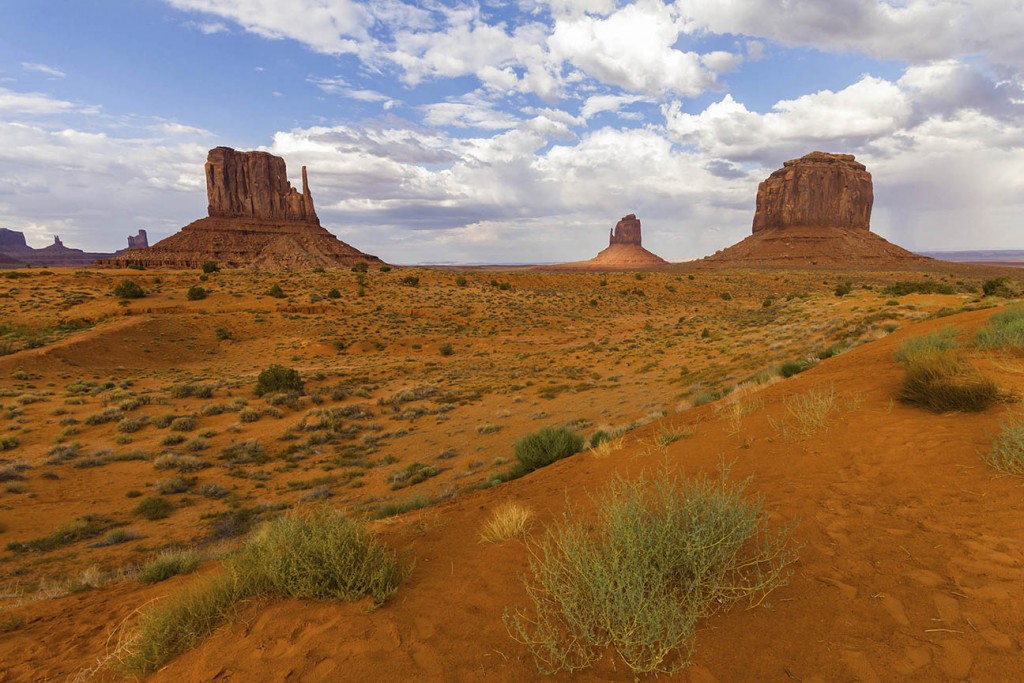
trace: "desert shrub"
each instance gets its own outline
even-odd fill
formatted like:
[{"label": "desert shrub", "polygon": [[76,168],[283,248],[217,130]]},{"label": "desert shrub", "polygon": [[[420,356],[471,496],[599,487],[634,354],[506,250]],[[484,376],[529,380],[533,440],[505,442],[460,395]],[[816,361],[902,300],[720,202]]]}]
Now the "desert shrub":
[{"label": "desert shrub", "polygon": [[291,392],[301,393],[304,388],[304,383],[297,371],[277,364],[273,364],[258,375],[255,393],[258,397],[268,393]]},{"label": "desert shrub", "polygon": [[899,393],[900,400],[907,404],[925,408],[934,412],[958,411],[977,412],[983,411],[998,400],[999,392],[994,382],[974,369],[958,347],[955,337],[956,331],[952,328],[945,328],[927,336],[908,339],[895,354],[905,367],[905,377]]},{"label": "desert shrub", "polygon": [[693,633],[697,621],[740,599],[756,606],[783,581],[785,567],[796,555],[786,547],[788,529],[776,533],[767,529],[767,514],[760,499],[744,500],[744,486],[704,477],[683,481],[665,471],[649,482],[642,476],[631,483],[621,478],[592,498],[595,511],[591,518],[571,513],[562,524],[548,528],[529,560],[531,575],[523,580],[533,604],[533,614],[506,611],[505,622],[511,635],[530,650],[541,673],[578,670],[594,664],[611,647],[634,673],[675,672],[687,665],[693,648]]},{"label": "desert shrub", "polygon": [[46,536],[28,541],[23,543],[17,542],[7,544],[7,549],[16,552],[39,551],[43,552],[53,550],[89,538],[97,536],[110,526],[102,517],[87,515],[60,525]]},{"label": "desert shrub", "polygon": [[187,300],[191,301],[204,299],[207,297],[208,293],[206,289],[197,285],[190,287],[187,291],[186,296]]},{"label": "desert shrub", "polygon": [[452,344],[448,342],[444,342],[439,347],[439,351],[440,355],[445,356],[450,356],[454,354],[454,348]]},{"label": "desert shrub", "polygon": [[208,498],[215,499],[222,498],[228,494],[228,490],[217,484],[212,482],[208,482],[201,485],[197,491],[198,494]]},{"label": "desert shrub", "polygon": [[276,298],[282,299],[286,297],[286,295],[282,289],[279,284],[276,283],[267,290],[266,294],[271,297]]},{"label": "desert shrub", "polygon": [[367,263],[362,261],[358,261],[350,268],[351,272],[358,273],[364,273],[368,272],[369,267]]},{"label": "desert shrub", "polygon": [[139,431],[147,424],[148,420],[144,417],[127,417],[120,420],[117,426],[118,432],[125,433],[133,433]]},{"label": "desert shrub", "polygon": [[122,544],[139,538],[138,534],[127,529],[121,528],[111,530],[105,534],[103,539],[93,545],[97,547],[103,547]]},{"label": "desert shrub", "polygon": [[1024,307],[1013,307],[994,314],[990,317],[988,323],[977,331],[975,339],[976,345],[980,348],[986,349],[1007,347],[1024,348]]},{"label": "desert shrub", "polygon": [[202,272],[206,274],[214,273],[220,271],[220,267],[216,262],[212,261],[207,261],[202,264]]},{"label": "desert shrub", "polygon": [[146,563],[138,573],[137,578],[141,583],[148,584],[156,583],[178,575],[192,573],[199,565],[202,558],[195,550],[169,550],[162,553],[152,560]]},{"label": "desert shrub", "polygon": [[392,267],[389,265],[383,265],[379,268],[379,272],[383,273],[387,273],[391,271]]},{"label": "desert shrub", "polygon": [[167,499],[156,496],[145,497],[136,507],[134,513],[148,520],[153,521],[168,517],[173,507]]},{"label": "desert shrub", "polygon": [[787,378],[800,373],[807,369],[808,366],[802,361],[785,361],[779,366],[778,373],[782,377]]},{"label": "desert shrub", "polygon": [[183,417],[178,417],[171,421],[169,426],[172,431],[181,432],[193,430],[196,425],[194,417],[188,416],[181,416]]},{"label": "desert shrub", "polygon": [[255,440],[246,440],[229,446],[223,449],[221,458],[239,464],[264,462],[268,457],[259,441]]},{"label": "desert shrub", "polygon": [[590,437],[589,448],[595,448],[608,441],[611,439],[611,435],[604,430],[598,430]]},{"label": "desert shrub", "polygon": [[467,286],[468,282],[467,278],[462,275],[458,275],[455,279],[456,286],[463,287]]},{"label": "desert shrub", "polygon": [[421,483],[427,479],[436,476],[441,472],[436,466],[415,462],[400,470],[392,474],[389,478],[392,490],[396,490]]},{"label": "desert shrub", "polygon": [[1010,279],[1007,275],[985,281],[982,286],[983,296],[997,296],[1005,298],[1012,298],[1016,296],[1016,291],[1012,288]]},{"label": "desert shrub", "polygon": [[834,290],[834,295],[840,298],[847,295],[851,293],[852,289],[851,283],[847,282],[845,283],[841,283],[836,286]]},{"label": "desert shrub", "polygon": [[930,280],[924,280],[920,281],[898,281],[884,290],[885,293],[892,296],[902,296],[915,293],[928,294],[954,294],[956,290],[953,286],[947,283],[937,282]]},{"label": "desert shrub", "polygon": [[1011,420],[1000,423],[1000,431],[994,438],[991,448],[983,457],[986,462],[998,471],[1013,474],[1024,475],[1024,419],[1016,418]]},{"label": "desert shrub", "polygon": [[184,493],[190,488],[193,482],[178,476],[158,480],[154,485],[154,489],[159,493],[165,495]]},{"label": "desert shrub", "polygon": [[12,450],[18,446],[20,442],[18,438],[13,436],[0,436],[0,451]]},{"label": "desert shrub", "polygon": [[438,500],[426,496],[422,494],[415,494],[406,498],[395,501],[387,502],[381,505],[373,515],[373,519],[381,519],[401,514],[433,505]]},{"label": "desert shrub", "polygon": [[278,596],[299,598],[356,600],[368,595],[376,604],[382,604],[392,595],[407,574],[393,553],[384,546],[363,526],[326,507],[322,507],[305,516],[284,517],[274,521],[264,532],[251,538],[237,554],[226,559],[222,573],[145,611],[126,645],[122,665],[127,671],[143,673],[153,671],[168,659],[193,647],[229,615],[237,601],[262,596]]},{"label": "desert shrub", "polygon": [[495,544],[514,537],[527,535],[533,520],[533,513],[526,507],[518,503],[509,501],[501,505],[494,510],[490,519],[482,526],[480,535],[481,541]]},{"label": "desert shrub", "polygon": [[135,299],[145,297],[145,292],[138,284],[131,280],[123,280],[113,288],[113,293],[116,297],[124,299]]},{"label": "desert shrub", "polygon": [[332,288],[327,294],[327,298],[332,299],[340,299],[341,295],[340,291],[336,288]]},{"label": "desert shrub", "polygon": [[261,415],[260,411],[253,409],[247,408],[240,411],[238,415],[240,422],[247,423],[258,421],[260,419]]},{"label": "desert shrub", "polygon": [[545,427],[536,432],[528,434],[518,439],[514,446],[514,455],[518,462],[515,468],[517,474],[523,474],[548,465],[558,460],[572,455],[580,451],[583,446],[583,438],[576,432],[566,427]]},{"label": "desert shrub", "polygon": [[404,285],[412,287],[418,287],[420,280],[417,276],[409,275],[402,278],[400,282]]},{"label": "desert shrub", "polygon": [[214,330],[217,339],[222,341],[232,339],[232,332],[228,329],[223,327],[218,326]]},{"label": "desert shrub", "polygon": [[209,384],[183,384],[172,386],[168,391],[170,396],[175,399],[180,399],[192,397],[195,398],[212,398],[217,385]]}]

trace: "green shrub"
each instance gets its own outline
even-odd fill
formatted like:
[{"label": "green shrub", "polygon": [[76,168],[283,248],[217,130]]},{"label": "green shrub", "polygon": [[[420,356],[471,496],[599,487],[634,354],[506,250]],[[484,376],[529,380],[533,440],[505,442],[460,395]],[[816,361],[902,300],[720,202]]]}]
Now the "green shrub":
[{"label": "green shrub", "polygon": [[448,342],[444,342],[439,347],[439,351],[440,355],[445,356],[451,356],[454,352],[454,348],[452,344]]},{"label": "green shrub", "polygon": [[202,264],[202,272],[206,274],[214,273],[220,271],[219,265],[214,261],[207,261]]},{"label": "green shrub", "polygon": [[779,366],[778,374],[786,379],[807,369],[807,367],[805,363],[798,361],[786,361]]},{"label": "green shrub", "polygon": [[301,393],[304,389],[304,383],[297,371],[277,364],[273,364],[259,374],[255,391],[256,396],[262,396],[269,393],[290,392]]},{"label": "green shrub", "polygon": [[992,446],[988,453],[983,456],[986,462],[998,471],[1013,474],[1024,475],[1024,420],[1018,418],[1000,423],[1000,431],[993,440]]},{"label": "green shrub", "polygon": [[698,620],[742,599],[755,606],[783,581],[784,568],[796,557],[785,545],[790,531],[769,532],[762,501],[743,499],[744,485],[701,477],[684,482],[664,471],[650,483],[642,476],[631,483],[621,478],[592,498],[595,511],[591,518],[570,512],[563,523],[548,529],[530,559],[531,575],[523,580],[533,604],[533,614],[506,611],[505,622],[512,637],[527,646],[541,672],[575,671],[595,664],[611,648],[635,674],[654,672],[674,673],[688,664],[693,647],[693,631]]},{"label": "green shrub", "polygon": [[391,272],[392,268],[390,265],[381,265],[378,272],[385,273]]},{"label": "green shrub", "polygon": [[611,435],[607,432],[603,430],[598,430],[591,436],[589,444],[590,448],[594,448],[605,442],[609,441],[611,439]]},{"label": "green shrub", "polygon": [[199,565],[202,558],[195,550],[170,550],[162,553],[154,559],[144,565],[137,575],[137,579],[142,583],[147,584],[157,583],[177,575],[192,573]]},{"label": "green shrub", "polygon": [[266,293],[270,297],[282,299],[287,297],[282,288],[276,283],[270,287]]},{"label": "green shrub", "polygon": [[999,399],[999,392],[994,382],[974,369],[958,347],[955,337],[957,331],[953,328],[944,328],[927,336],[908,339],[895,354],[905,367],[905,377],[899,393],[900,400],[907,404],[925,408],[934,412],[958,411],[977,412],[985,410]]},{"label": "green shrub", "polygon": [[184,493],[191,487],[192,482],[182,477],[171,477],[158,480],[154,485],[154,489],[159,493],[165,495]]},{"label": "green shrub", "polygon": [[7,549],[16,552],[39,551],[49,551],[89,538],[97,536],[109,527],[109,523],[101,517],[90,515],[82,517],[60,525],[52,532],[46,536],[28,541],[23,543],[15,542],[7,544]]},{"label": "green shrub", "polygon": [[131,280],[123,280],[113,288],[113,294],[117,297],[124,299],[135,299],[145,297],[145,292],[138,284]]},{"label": "green shrub", "polygon": [[206,289],[200,286],[193,286],[188,289],[186,296],[187,300],[191,301],[204,299],[207,297],[208,293]]},{"label": "green shrub", "polygon": [[340,299],[341,295],[340,291],[336,288],[332,288],[327,294],[327,298],[332,299]]},{"label": "green shrub", "polygon": [[851,283],[847,282],[839,284],[835,287],[834,292],[835,296],[839,297],[843,297],[851,293],[852,289]]},{"label": "green shrub", "polygon": [[514,455],[518,462],[515,468],[517,474],[524,474],[548,465],[558,460],[572,455],[580,451],[583,446],[583,438],[576,432],[566,427],[545,427],[536,432],[523,436],[516,441],[514,447]]},{"label": "green shrub", "polygon": [[885,293],[892,296],[902,296],[915,293],[928,294],[954,294],[956,290],[953,286],[947,283],[937,282],[929,280],[921,281],[898,281],[884,290]]},{"label": "green shrub", "polygon": [[223,574],[207,579],[194,588],[169,598],[144,612],[128,643],[121,664],[128,672],[146,673],[156,669],[167,660],[195,646],[229,616],[238,601],[263,596],[276,596],[309,599],[337,599],[351,601],[367,596],[379,605],[390,597],[407,574],[393,553],[385,547],[363,526],[326,507],[320,507],[308,515],[279,518],[247,542],[239,552],[225,560]]},{"label": "green shrub", "polygon": [[1016,296],[1016,291],[1012,288],[1010,279],[1007,275],[985,281],[982,286],[983,296],[997,296],[1005,298],[1012,298]]},{"label": "green shrub", "polygon": [[401,278],[401,284],[412,287],[418,287],[420,281],[418,277],[413,275],[409,275]]},{"label": "green shrub", "polygon": [[1024,307],[1013,307],[992,315],[987,324],[978,330],[974,341],[978,347],[985,349],[1009,347],[1024,348]]},{"label": "green shrub", "polygon": [[368,272],[369,267],[367,263],[362,261],[358,261],[351,268],[351,272],[360,273],[364,273]]},{"label": "green shrub", "polygon": [[467,278],[462,275],[458,275],[455,279],[456,286],[463,287],[467,286],[468,282]]},{"label": "green shrub", "polygon": [[151,496],[143,499],[136,507],[134,513],[148,520],[154,521],[168,517],[173,507],[167,499],[155,496]]},{"label": "green shrub", "polygon": [[12,450],[18,446],[20,442],[18,438],[13,436],[0,436],[0,451]]}]

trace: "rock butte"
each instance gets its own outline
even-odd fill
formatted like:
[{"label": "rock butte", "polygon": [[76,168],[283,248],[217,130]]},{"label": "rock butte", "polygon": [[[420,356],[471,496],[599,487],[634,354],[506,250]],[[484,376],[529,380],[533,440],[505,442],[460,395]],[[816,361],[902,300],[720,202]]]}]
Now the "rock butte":
[{"label": "rock butte", "polygon": [[149,246],[146,230],[140,229],[135,237],[130,235],[127,238],[129,249],[144,248],[148,248]]},{"label": "rock butte", "polygon": [[611,231],[609,237],[609,246],[597,254],[593,259],[543,267],[546,269],[607,271],[645,269],[669,266],[668,262],[642,247],[641,223],[635,214],[629,214],[621,219]]},{"label": "rock butte", "polygon": [[866,167],[849,154],[832,154],[816,151],[797,159],[788,161],[759,185],[751,236],[694,264],[705,267],[784,266],[873,267],[935,262],[901,248],[870,232],[870,218],[873,202],[872,178]]},{"label": "rock butte", "polygon": [[318,267],[349,266],[359,261],[375,264],[383,263],[379,258],[362,252],[341,241],[320,225],[309,188],[306,167],[302,168],[302,192],[297,191],[288,181],[284,159],[265,152],[239,152],[226,147],[217,147],[210,151],[205,166],[209,215],[182,228],[179,232],[147,248],[132,248],[100,263],[105,266],[124,267],[129,266],[195,268],[207,261],[213,261],[224,267],[280,270]]},{"label": "rock butte", "polygon": [[28,246],[23,233],[0,227],[0,268],[10,268],[26,266],[69,267],[87,266],[97,260],[114,256],[109,253],[92,253],[77,249],[66,247],[57,235],[52,245],[38,249]]}]

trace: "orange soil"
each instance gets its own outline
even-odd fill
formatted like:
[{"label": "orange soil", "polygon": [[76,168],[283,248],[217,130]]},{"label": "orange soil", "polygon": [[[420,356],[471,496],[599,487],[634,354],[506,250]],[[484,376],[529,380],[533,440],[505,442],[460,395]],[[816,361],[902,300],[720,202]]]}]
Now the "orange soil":
[{"label": "orange soil", "polygon": [[[615,287],[671,282],[679,291],[658,295],[655,304],[607,302],[609,312],[594,329],[545,330],[544,316],[525,310],[534,327],[467,338],[452,332],[457,351],[442,368],[409,369],[410,350],[351,349],[338,360],[294,330],[288,317],[253,326],[242,322],[242,307],[269,305],[243,296],[229,312],[238,341],[223,347],[195,330],[213,325],[189,312],[233,303],[144,300],[128,305],[134,314],[37,350],[0,358],[2,388],[15,368],[37,375],[28,391],[109,373],[138,380],[132,392],[203,374],[229,382],[215,393],[247,397],[254,373],[282,354],[251,334],[279,340],[306,368],[344,366],[381,375],[373,399],[431,378],[459,386],[482,377],[541,374],[545,362],[595,363],[580,346],[580,336],[614,334],[623,351],[597,352],[599,380],[611,388],[567,391],[552,400],[538,399],[525,387],[453,409],[445,422],[408,424],[413,433],[381,446],[402,465],[454,446],[461,469],[469,459],[509,455],[513,438],[549,422],[584,416],[594,423],[621,423],[657,406],[683,401],[661,420],[626,433],[624,448],[602,459],[587,451],[496,488],[469,492],[422,510],[376,523],[385,541],[417,562],[412,575],[387,605],[368,613],[365,605],[287,601],[242,606],[238,619],[152,677],[156,681],[257,680],[394,680],[525,681],[540,678],[526,649],[509,638],[500,618],[504,609],[528,606],[520,578],[527,568],[528,546],[514,540],[497,545],[479,543],[479,528],[502,501],[519,500],[539,516],[533,537],[615,477],[666,466],[691,475],[730,463],[732,479],[754,476],[748,493],[764,495],[775,523],[797,520],[792,544],[800,549],[790,580],[757,609],[734,608],[701,624],[692,666],[672,680],[737,681],[1007,680],[1019,669],[1024,608],[1024,479],[995,473],[979,458],[1012,406],[999,406],[981,414],[934,415],[893,401],[902,374],[892,352],[904,338],[951,324],[971,331],[989,317],[985,310],[916,323],[897,317],[904,330],[844,352],[793,378],[736,392],[718,402],[687,410],[676,370],[681,364],[707,380],[741,381],[729,368],[791,357],[819,337],[826,318],[856,323],[885,296],[866,291],[838,301],[819,275],[740,277],[758,284],[741,290],[737,280],[616,279]],[[197,580],[186,575],[143,589],[130,579],[61,598],[34,601],[7,609],[25,623],[0,637],[0,680],[53,680],[74,675],[104,656],[110,634],[140,606]],[[57,481],[37,477],[56,426],[45,426],[53,401],[24,404],[24,411],[43,432],[22,430],[19,457],[38,465],[28,472],[31,497],[2,494],[3,541],[32,539],[84,511],[125,517],[125,492],[164,476],[144,461],[117,462],[90,469],[61,468]],[[194,497],[165,521],[132,523],[144,532],[146,548],[66,549],[24,557],[4,551],[1,565],[9,578],[80,569],[94,563],[120,567],[163,543],[198,538],[201,513],[219,509],[217,503]],[[779,432],[788,397],[833,386],[839,405],[825,429],[804,439]],[[547,311],[542,292],[554,288],[551,306],[577,292],[591,296],[584,276],[503,276],[515,282],[516,294]],[[457,303],[424,310],[424,296],[452,276],[423,272],[420,290],[387,289],[371,304],[446,318]],[[818,288],[809,300],[793,299],[790,317],[748,326],[781,276],[794,288]],[[978,356],[977,365],[1007,391],[1024,390],[1024,366],[1018,356]],[[197,474],[267,499],[297,500],[276,486],[283,479],[308,478],[296,472],[273,473],[262,489],[249,480],[231,480],[216,466]],[[338,492],[336,504],[358,506],[388,491],[383,471],[373,469],[361,490]],[[631,672],[608,657],[592,670],[551,680],[629,681]],[[681,345],[671,346],[673,326],[660,327],[683,312],[662,297],[685,297],[693,320]],[[281,420],[262,418],[238,437],[263,439],[270,446],[294,413]],[[668,426],[694,426],[693,436],[659,448],[655,437]],[[210,441],[225,444],[234,413],[198,420],[218,432]],[[107,423],[77,437],[90,447],[108,444],[116,431]],[[965,297],[911,297],[917,310],[959,305]],[[682,290],[699,285],[735,292],[730,303]],[[79,318],[118,308],[97,299],[79,305]],[[149,414],[200,408],[202,401],[184,400],[181,405],[144,407]],[[704,325],[733,331],[734,340],[698,337]],[[152,425],[132,445],[159,451]],[[472,433],[485,418],[503,425],[494,436]],[[656,348],[667,353],[661,368],[640,369]],[[368,400],[388,431],[399,419]],[[64,407],[83,417],[103,408],[96,404]],[[502,367],[484,366],[480,351],[496,355]],[[503,315],[518,321],[514,298],[504,304]],[[481,313],[464,312],[466,323],[482,325]],[[755,344],[761,354],[744,361],[741,353]],[[542,408],[552,415],[538,422],[527,415]],[[426,330],[418,339],[434,345],[440,339]],[[102,670],[97,680],[118,680]]]}]

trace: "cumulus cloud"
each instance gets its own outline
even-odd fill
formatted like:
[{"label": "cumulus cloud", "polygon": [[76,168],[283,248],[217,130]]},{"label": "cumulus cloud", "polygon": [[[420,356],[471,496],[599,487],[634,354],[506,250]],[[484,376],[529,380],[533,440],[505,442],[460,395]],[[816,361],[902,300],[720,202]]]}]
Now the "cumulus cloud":
[{"label": "cumulus cloud", "polygon": [[764,2],[760,0],[677,0],[681,12],[699,28],[716,33],[741,34],[770,39],[789,46],[812,46],[823,50],[860,52],[879,58],[924,62],[982,54],[994,63],[1024,68],[1024,14],[1017,0],[865,0],[832,0],[828,2]]},{"label": "cumulus cloud", "polygon": [[54,98],[40,93],[26,93],[13,91],[5,88],[0,88],[0,115],[8,116],[19,115],[49,115],[70,112],[80,108],[68,101]]}]

